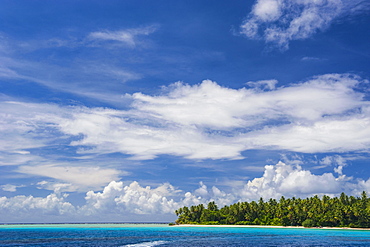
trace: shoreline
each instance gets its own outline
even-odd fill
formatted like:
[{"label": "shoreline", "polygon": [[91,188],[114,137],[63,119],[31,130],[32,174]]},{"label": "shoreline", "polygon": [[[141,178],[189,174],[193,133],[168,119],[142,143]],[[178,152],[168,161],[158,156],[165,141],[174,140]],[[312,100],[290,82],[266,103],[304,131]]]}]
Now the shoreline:
[{"label": "shoreline", "polygon": [[115,228],[126,227],[141,226],[145,227],[159,225],[157,226],[180,227],[190,227],[213,228],[259,228],[282,229],[306,229],[329,230],[355,230],[370,231],[370,228],[361,228],[339,227],[314,227],[292,226],[285,226],[263,225],[207,225],[185,224],[180,224],[170,225],[167,223],[152,223],[154,222],[146,223],[141,222],[139,223],[0,223],[0,229],[7,228],[15,228],[19,227],[30,228],[38,227],[45,228],[49,227],[53,228],[66,227],[89,228],[93,228],[97,227],[102,228],[111,227]]},{"label": "shoreline", "polygon": [[236,228],[269,228],[288,229],[316,229],[321,230],[319,229],[328,230],[365,230],[370,231],[370,228],[360,228],[340,227],[313,227],[293,226],[287,226],[259,225],[203,225],[185,224],[182,224],[178,225],[174,225],[171,227],[222,227],[229,228],[227,227]]}]

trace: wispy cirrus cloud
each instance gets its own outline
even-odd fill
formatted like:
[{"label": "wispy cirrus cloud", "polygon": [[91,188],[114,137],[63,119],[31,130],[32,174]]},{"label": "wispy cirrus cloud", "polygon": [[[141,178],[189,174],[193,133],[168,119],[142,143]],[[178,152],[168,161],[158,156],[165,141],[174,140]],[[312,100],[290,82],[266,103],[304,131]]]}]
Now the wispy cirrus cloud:
[{"label": "wispy cirrus cloud", "polygon": [[[133,69],[130,63],[118,62],[116,58],[112,59],[108,59],[109,55],[106,51],[107,48],[118,47],[133,52],[134,48],[141,47],[146,44],[147,36],[151,34],[157,30],[158,26],[154,25],[144,26],[145,27],[124,29],[113,31],[108,30],[91,32],[82,37],[73,37],[68,40],[63,40],[56,38],[49,40],[37,40],[21,41],[6,39],[0,36],[0,78],[6,79],[8,84],[11,80],[38,84],[41,87],[46,87],[57,92],[74,94],[79,96],[91,98],[114,104],[120,100],[121,94],[117,93],[117,89],[122,87],[122,84],[126,82],[140,79],[144,76]],[[56,56],[51,59],[43,57],[43,50],[53,49],[57,53],[61,51],[69,53],[71,49],[80,51],[77,54],[85,54],[81,56],[70,56],[67,61],[63,58]],[[40,56],[38,60],[32,60],[30,54]],[[91,49],[94,49],[95,55],[91,58]]]},{"label": "wispy cirrus cloud", "polygon": [[241,26],[241,33],[251,39],[262,39],[267,43],[275,46],[284,51],[289,48],[289,43],[293,40],[299,40],[306,39],[318,32],[326,30],[335,20],[345,15],[353,15],[359,13],[359,10],[369,10],[369,5],[366,1],[360,0],[321,0],[317,1],[311,0],[306,1],[284,0],[257,0],[250,13]]},{"label": "wispy cirrus cloud", "polygon": [[0,59],[0,78],[6,79],[8,84],[12,81],[22,81],[22,83],[35,83],[41,87],[47,87],[48,89],[63,93],[69,93],[79,96],[86,97],[109,103],[116,104],[121,100],[121,94],[117,92],[117,88],[120,88],[125,82],[141,79],[142,75],[131,70],[109,63],[103,65],[97,61],[86,61],[77,63],[73,62],[67,65],[46,64],[42,62],[29,61],[10,57],[4,57]]},{"label": "wispy cirrus cloud", "polygon": [[116,30],[105,29],[97,31],[91,31],[87,33],[83,33],[78,35],[73,33],[66,35],[69,38],[53,37],[43,40],[37,40],[11,41],[10,39],[6,39],[0,35],[1,44],[0,45],[0,51],[4,52],[8,51],[9,46],[28,52],[36,51],[40,49],[61,48],[71,48],[75,49],[81,47],[102,46],[105,44],[111,44],[115,43],[115,46],[111,46],[109,47],[132,48],[136,48],[141,45],[145,44],[145,39],[144,37],[156,32],[160,26],[156,24],[133,28],[123,28]]},{"label": "wispy cirrus cloud", "polygon": [[327,59],[316,57],[312,57],[304,56],[306,57],[302,57],[301,60],[302,61],[315,62],[319,62],[324,61]]},{"label": "wispy cirrus cloud", "polygon": [[261,88],[263,90],[271,90],[275,89],[276,85],[278,82],[277,80],[273,79],[271,80],[263,80],[254,82],[254,81],[247,82],[246,85],[248,85],[250,87],[257,88]]},{"label": "wispy cirrus cloud", "polygon": [[91,32],[87,37],[89,40],[102,41],[113,41],[125,44],[126,45],[133,48],[134,47],[138,44],[138,37],[142,36],[146,36],[150,34],[155,32],[158,28],[158,25],[150,25],[152,26],[148,26],[140,28],[136,28],[114,31],[110,31],[108,30]]}]

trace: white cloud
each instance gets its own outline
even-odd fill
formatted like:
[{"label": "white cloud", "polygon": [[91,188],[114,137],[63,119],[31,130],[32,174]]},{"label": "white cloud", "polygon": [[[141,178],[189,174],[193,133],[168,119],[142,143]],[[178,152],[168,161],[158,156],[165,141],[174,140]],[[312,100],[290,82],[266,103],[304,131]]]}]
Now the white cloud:
[{"label": "white cloud", "polygon": [[3,151],[10,148],[9,147],[5,147],[1,152],[0,150],[0,166],[8,166],[13,165],[26,164],[33,161],[34,162],[40,161],[41,160],[39,156],[28,154],[26,153],[29,151],[19,151],[25,153],[13,153],[10,151]]},{"label": "white cloud", "polygon": [[288,150],[298,152],[310,153],[321,152],[334,152],[369,151],[368,146],[370,142],[370,117],[354,116],[354,119],[347,117],[340,119],[327,119],[308,125],[299,124],[277,127],[266,128],[263,130],[244,137],[245,142],[250,142],[250,145],[256,148],[264,148]]},{"label": "white cloud", "polygon": [[93,32],[88,35],[88,38],[92,40],[111,41],[115,41],[123,43],[131,47],[135,47],[137,44],[137,37],[143,35],[147,36],[148,35],[156,31],[157,30],[157,26],[151,25],[153,26],[149,26],[141,28],[136,28],[123,30],[115,31],[99,31]]},{"label": "white cloud", "polygon": [[132,72],[129,71],[119,67],[103,65],[99,63],[99,64],[90,63],[90,64],[86,63],[79,69],[82,71],[86,74],[92,75],[96,78],[100,78],[101,81],[112,80],[116,80],[122,83],[132,80],[136,80],[142,78],[139,74]]},{"label": "white cloud", "polygon": [[[185,192],[175,189],[170,183],[165,183],[155,188],[149,186],[143,187],[136,181],[124,186],[123,182],[112,181],[100,192],[90,191],[86,193],[86,203],[82,206],[75,206],[66,201],[68,194],[62,194],[57,191],[45,197],[17,196],[9,198],[5,197],[0,197],[0,213],[7,214],[2,220],[5,222],[28,222],[38,218],[37,223],[41,219],[46,220],[59,220],[72,222],[79,221],[85,221],[91,219],[95,221],[105,221],[108,219],[115,221],[136,221],[139,219],[162,221],[171,220],[175,219],[174,211],[180,207],[202,203],[206,204],[210,201],[214,201],[220,205],[230,204],[234,201],[235,196],[224,192],[213,186],[210,190],[201,182],[200,187],[193,192]],[[45,181],[38,184],[44,185],[49,183]],[[146,215],[143,219],[141,215]]]},{"label": "white cloud", "polygon": [[[244,88],[236,89],[226,88],[208,80],[193,86],[177,82],[164,90],[161,96],[154,96],[137,93],[125,96],[133,101],[129,110],[115,110],[107,108],[64,107],[48,104],[35,104],[11,101],[0,102],[1,107],[0,136],[2,140],[0,148],[3,152],[1,159],[3,164],[10,164],[10,157],[17,157],[11,162],[25,165],[34,160],[40,163],[40,158],[30,153],[30,149],[47,146],[52,142],[65,141],[72,136],[74,140],[68,144],[78,147],[78,154],[104,154],[118,152],[131,155],[135,159],[152,159],[162,154],[176,155],[191,159],[241,159],[241,152],[250,149],[275,149],[309,153],[322,152],[368,151],[370,140],[370,111],[369,102],[364,99],[364,94],[355,89],[360,83],[369,83],[356,76],[347,74],[329,74],[315,77],[307,81],[289,86],[275,88],[275,80],[253,82],[255,86],[265,85],[269,87],[267,91],[256,88],[248,89]],[[54,168],[59,166],[57,161]]]},{"label": "white cloud", "polygon": [[[300,118],[308,120],[318,119],[327,114],[337,114],[361,105],[361,94],[356,93],[353,89],[362,79],[348,75],[332,74],[327,74],[322,76],[316,77],[304,83],[292,85],[291,87],[280,88],[270,92],[259,92],[252,89],[248,90],[244,88],[236,89],[223,88],[214,82],[207,80],[198,85],[191,86],[180,83],[177,83],[172,86],[168,95],[154,97],[145,95],[138,93],[133,95],[134,102],[133,106],[140,111],[148,113],[155,117],[185,125],[200,125],[218,129],[223,128],[252,126],[267,119],[292,118],[296,119]],[[274,81],[268,81],[272,87]],[[266,80],[259,83],[263,83],[267,84]]]},{"label": "white cloud", "polygon": [[17,78],[22,78],[22,76],[21,76],[15,71],[5,65],[1,64],[0,67],[0,77],[3,78],[9,78],[13,79],[15,78],[19,79]]},{"label": "white cloud", "polygon": [[[34,155],[33,148],[49,147],[50,143],[62,142],[78,147],[78,154],[104,154],[118,152],[131,155],[136,159],[152,159],[162,154],[181,156],[190,159],[234,159],[241,158],[241,151],[253,149],[274,149],[308,153],[321,152],[332,152],[369,151],[370,135],[370,111],[369,102],[364,99],[364,94],[357,91],[356,87],[361,83],[368,83],[357,76],[343,74],[329,74],[316,77],[298,84],[263,91],[255,88],[249,89],[244,88],[236,89],[225,88],[212,81],[205,81],[200,84],[191,86],[183,83],[177,83],[165,89],[161,96],[153,96],[137,93],[130,96],[133,103],[130,110],[115,110],[107,108],[63,107],[50,104],[41,104],[10,101],[2,101],[0,110],[1,164],[20,166],[16,171],[23,174],[46,177],[51,179],[48,183],[40,186],[57,191],[83,190],[87,188],[97,188],[125,174],[116,169],[102,166],[72,162],[68,164],[50,160]],[[336,173],[342,174],[343,166],[337,162]],[[263,81],[255,83],[259,85],[271,83]]]},{"label": "white cloud", "polygon": [[236,195],[238,192],[242,201],[258,200],[261,196],[265,199],[274,198],[278,199],[282,196],[289,197],[297,197],[304,198],[316,195],[324,195],[337,196],[342,192],[352,195],[359,196],[362,191],[370,192],[370,177],[368,180],[356,179],[345,176],[342,172],[336,176],[332,173],[327,173],[316,175],[298,165],[288,165],[282,162],[280,162],[275,165],[269,165],[265,166],[265,170],[263,176],[249,181],[241,188],[239,187],[234,190]]},{"label": "white cloud", "polygon": [[200,130],[191,126],[171,124],[160,125],[164,122],[160,119],[151,117],[144,113],[134,111],[129,113],[125,112],[106,109],[85,109],[84,112],[75,112],[73,119],[67,119],[59,125],[64,133],[71,135],[84,135],[82,139],[72,142],[71,145],[80,146],[95,147],[92,149],[81,149],[79,153],[105,153],[120,152],[134,155],[138,159],[151,159],[161,154],[169,154],[188,157],[196,159],[211,158],[232,158],[239,157],[237,149],[238,145],[230,147],[222,143],[222,137],[207,138]]},{"label": "white cloud", "polygon": [[238,195],[227,193],[214,186],[210,189],[202,182],[200,182],[200,187],[193,192],[194,193],[189,192],[185,193],[185,197],[182,201],[182,204],[186,206],[193,205],[201,204],[201,203],[206,205],[208,202],[212,201],[216,202],[217,205],[221,206],[228,205],[232,203],[233,203],[240,198]]},{"label": "white cloud", "polygon": [[[1,107],[0,114],[0,136],[2,140],[0,144],[0,165],[7,166],[19,166],[12,171],[32,176],[37,176],[50,178],[58,182],[53,182],[49,181],[48,185],[44,185],[44,188],[61,191],[84,191],[87,189],[97,189],[109,182],[116,179],[123,175],[127,175],[127,172],[107,167],[111,164],[102,164],[102,162],[92,161],[78,161],[77,159],[68,163],[63,163],[58,160],[62,154],[50,154],[46,157],[41,154],[36,154],[38,148],[53,147],[53,143],[59,142],[62,145],[69,145],[66,138],[70,137],[59,131],[59,125],[72,116],[70,112],[80,111],[78,107],[61,107],[51,104],[39,104],[11,101],[0,102]],[[65,183],[70,184],[69,186],[58,186]]]},{"label": "white cloud", "polygon": [[19,186],[8,184],[4,184],[6,185],[1,185],[0,187],[1,187],[3,191],[14,192],[18,189],[16,188],[21,186]]},{"label": "white cloud", "polygon": [[200,182],[200,187],[193,192],[183,192],[174,188],[170,183],[164,183],[156,188],[152,188],[148,186],[143,187],[137,182],[133,182],[125,187],[122,182],[113,181],[108,185],[106,186],[102,192],[89,191],[86,195],[86,205],[80,209],[88,215],[100,214],[101,213],[142,214],[172,214],[173,216],[174,211],[180,207],[193,205],[202,203],[206,204],[211,201],[214,201],[220,205],[225,205],[234,202],[237,197],[235,195],[227,194],[214,186],[209,190],[204,183]]},{"label": "white cloud", "polygon": [[254,81],[247,82],[246,84],[251,87],[260,88],[264,90],[271,90],[275,89],[276,85],[278,82],[277,80],[273,79],[271,80],[262,80],[254,82]]},{"label": "white cloud", "polygon": [[263,177],[253,179],[246,184],[242,193],[244,198],[251,200],[252,199],[256,200],[260,197],[267,198],[280,198],[282,195],[290,197],[295,196],[305,197],[310,195],[319,194],[336,194],[341,192],[341,182],[336,179],[331,173],[327,173],[320,175],[313,175],[310,171],[304,170],[299,166],[295,166],[287,165],[281,162],[280,162],[274,166],[271,165],[265,166],[265,171]]},{"label": "white cloud", "polygon": [[18,42],[16,41],[8,41],[0,40],[0,52],[8,53],[11,48],[19,49],[26,52],[29,52],[41,49],[56,48],[67,47],[71,48],[84,47],[94,47],[98,46],[108,43],[117,45],[122,44],[129,48],[133,48],[144,43],[140,36],[147,36],[157,31],[160,25],[149,25],[141,27],[124,29],[114,31],[108,30],[92,31],[82,38],[71,35],[73,34],[68,35],[68,38],[53,37],[46,40],[30,40]]},{"label": "white cloud", "polygon": [[241,33],[252,39],[263,39],[268,43],[273,44],[283,50],[288,50],[289,42],[293,40],[306,39],[310,37],[318,31],[323,31],[331,25],[333,21],[344,15],[352,15],[358,13],[359,6],[365,6],[368,10],[368,5],[365,1],[359,0],[303,0],[299,1],[293,0],[257,0],[250,14],[241,26]]},{"label": "white cloud", "polygon": [[35,148],[45,146],[48,141],[54,140],[59,134],[55,127],[57,122],[59,122],[64,111],[66,113],[65,109],[60,108],[55,105],[49,104],[36,104],[13,101],[0,101],[1,108],[0,113],[0,137],[2,141],[0,144],[0,151],[6,151],[10,154],[25,158],[29,157],[27,151],[27,149]]},{"label": "white cloud", "polygon": [[307,57],[304,57],[300,60],[303,61],[323,61],[326,60],[321,58],[315,57],[311,57],[305,56]]},{"label": "white cloud", "polygon": [[150,114],[158,118],[184,125],[202,125],[217,128],[225,128],[242,126],[244,121],[241,117],[251,105],[250,103],[246,105],[239,105],[244,98],[250,95],[253,96],[249,91],[243,88],[238,90],[223,88],[216,83],[209,80],[205,80],[201,84],[192,86],[181,83],[174,83],[169,89],[170,91],[168,95],[153,97],[139,93],[133,94],[134,103],[133,106],[140,111]]},{"label": "white cloud", "polygon": [[[118,93],[117,89],[121,84],[131,80],[136,80],[141,78],[141,75],[121,66],[118,66],[112,63],[104,62],[104,66],[101,62],[91,61],[93,60],[86,61],[72,62],[63,67],[52,63],[47,64],[40,62],[31,62],[24,60],[26,61],[20,62],[6,63],[6,66],[19,73],[19,75],[10,76],[6,79],[23,80],[45,86],[50,89],[90,98],[104,102],[108,102],[112,104],[118,104],[122,105],[122,94]],[[49,79],[53,77],[53,81]]]},{"label": "white cloud", "polygon": [[86,204],[81,210],[87,214],[106,213],[116,212],[115,213],[142,214],[166,214],[173,213],[180,205],[172,199],[166,198],[169,196],[173,196],[179,192],[171,185],[166,183],[153,189],[149,186],[145,187],[141,187],[136,181],[127,186],[123,186],[123,182],[117,182],[113,181],[106,186],[102,192],[97,192],[91,191],[87,192],[85,199],[86,199]]},{"label": "white cloud", "polygon": [[256,4],[254,5],[252,13],[262,21],[268,22],[275,21],[281,16],[281,1],[275,0],[258,0]]},{"label": "white cloud", "polygon": [[[26,174],[39,176],[53,178],[59,181],[69,182],[69,184],[52,184],[53,190],[64,191],[73,191],[77,188],[80,190],[84,190],[88,188],[99,188],[104,185],[110,181],[117,179],[119,175],[123,173],[123,172],[113,169],[90,166],[86,167],[71,166],[71,164],[59,164],[57,165],[36,165],[20,166],[17,171],[17,172]],[[44,183],[39,185],[46,185]]]},{"label": "white cloud", "polygon": [[[40,189],[44,189],[54,191],[55,194],[59,194],[62,192],[69,192],[78,191],[80,188],[77,186],[70,183],[69,183],[49,182],[44,180],[44,181],[39,182],[37,183],[38,187],[36,188]],[[89,185],[90,187],[90,184]]]},{"label": "white cloud", "polygon": [[63,217],[67,217],[72,215],[76,215],[75,211],[75,207],[70,203],[65,201],[66,195],[61,195],[51,194],[45,197],[40,197],[26,196],[22,195],[8,198],[6,197],[0,197],[0,212],[2,216],[2,222],[43,222],[47,221],[49,217],[59,220],[59,222],[64,222]]},{"label": "white cloud", "polygon": [[333,165],[338,166],[334,168],[334,170],[337,174],[342,175],[343,173],[343,167],[347,165],[346,163],[346,159],[341,156],[337,155],[333,156],[326,156],[320,161],[320,165],[321,164],[325,166],[328,166]]}]

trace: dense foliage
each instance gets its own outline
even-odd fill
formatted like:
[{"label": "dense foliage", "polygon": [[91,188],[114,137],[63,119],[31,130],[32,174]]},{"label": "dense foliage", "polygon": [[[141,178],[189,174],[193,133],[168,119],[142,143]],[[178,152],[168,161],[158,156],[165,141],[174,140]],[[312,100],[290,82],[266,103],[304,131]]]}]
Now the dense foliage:
[{"label": "dense foliage", "polygon": [[189,207],[183,207],[175,211],[178,217],[176,224],[228,224],[251,225],[267,225],[290,226],[321,227],[319,226],[338,227],[370,227],[370,200],[363,191],[361,197],[348,196],[344,192],[338,197],[332,198],[328,196],[324,196],[320,198],[316,196],[310,198],[302,199],[293,197],[288,199],[283,197],[278,201],[272,198],[265,202],[262,198],[257,202],[240,202],[218,209],[217,205],[213,202],[208,203],[207,208],[202,204]]}]

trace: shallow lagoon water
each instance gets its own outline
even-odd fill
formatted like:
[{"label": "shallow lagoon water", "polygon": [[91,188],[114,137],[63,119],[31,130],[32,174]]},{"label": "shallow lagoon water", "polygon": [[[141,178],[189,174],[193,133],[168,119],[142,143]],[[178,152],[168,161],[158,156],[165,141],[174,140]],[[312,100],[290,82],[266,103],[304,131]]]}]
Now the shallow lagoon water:
[{"label": "shallow lagoon water", "polygon": [[147,246],[265,246],[370,246],[370,231],[360,230],[316,229],[274,228],[246,228],[224,227],[172,227],[162,224],[52,224],[48,225],[0,225],[0,246],[115,246],[130,246],[134,247]]}]

